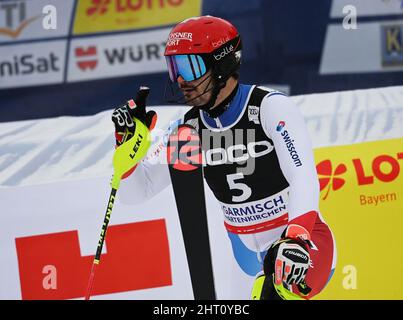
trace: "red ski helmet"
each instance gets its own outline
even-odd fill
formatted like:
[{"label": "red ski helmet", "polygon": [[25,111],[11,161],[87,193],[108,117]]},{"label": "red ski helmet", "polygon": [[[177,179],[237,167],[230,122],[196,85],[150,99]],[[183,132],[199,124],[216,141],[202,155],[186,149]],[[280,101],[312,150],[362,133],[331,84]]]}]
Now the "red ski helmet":
[{"label": "red ski helmet", "polygon": [[180,75],[186,81],[191,81],[202,77],[207,71],[211,69],[213,78],[219,83],[225,83],[230,76],[237,72],[240,64],[241,56],[241,41],[240,36],[236,28],[229,22],[223,19],[206,15],[208,16],[195,17],[184,20],[173,28],[168,37],[166,45],[165,54],[170,78],[172,82],[176,82]]}]

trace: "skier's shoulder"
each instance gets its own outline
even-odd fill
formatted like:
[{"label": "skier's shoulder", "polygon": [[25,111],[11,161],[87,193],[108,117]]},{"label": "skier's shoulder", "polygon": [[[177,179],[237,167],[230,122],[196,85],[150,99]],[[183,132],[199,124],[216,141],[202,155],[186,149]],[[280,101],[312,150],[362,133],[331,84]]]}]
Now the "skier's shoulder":
[{"label": "skier's shoulder", "polygon": [[292,99],[283,92],[269,87],[256,85],[253,90],[248,103],[249,106],[253,106],[259,111],[257,111],[260,122],[268,136],[271,136],[270,132],[276,129],[280,122],[295,118],[295,114],[298,113],[298,109]]},{"label": "skier's shoulder", "polygon": [[198,125],[198,121],[200,112],[200,108],[196,107],[192,107],[191,109],[186,112],[183,118],[183,123],[186,124],[190,125],[198,130],[199,126]]},{"label": "skier's shoulder", "polygon": [[290,108],[294,109],[295,105],[291,98],[283,92],[269,87],[256,85],[251,96],[249,100],[249,105],[258,106],[262,110],[269,114],[273,112],[282,114],[282,113],[290,111]]},{"label": "skier's shoulder", "polygon": [[261,102],[261,103],[265,103],[272,97],[278,96],[283,97],[286,101],[288,97],[286,94],[278,90],[265,86],[259,85],[255,85],[251,96],[251,100],[257,100]]},{"label": "skier's shoulder", "polygon": [[183,119],[184,123],[186,123],[191,120],[193,119],[197,119],[199,115],[199,110],[201,110],[197,107],[193,107],[185,113]]}]

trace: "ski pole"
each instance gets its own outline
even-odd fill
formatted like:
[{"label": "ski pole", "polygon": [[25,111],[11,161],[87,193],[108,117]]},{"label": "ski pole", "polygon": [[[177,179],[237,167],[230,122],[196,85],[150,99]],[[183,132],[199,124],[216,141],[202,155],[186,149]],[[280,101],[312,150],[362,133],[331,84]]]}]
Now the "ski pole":
[{"label": "ski pole", "polygon": [[114,172],[111,184],[112,189],[110,194],[102,228],[91,270],[86,293],[84,299],[89,301],[94,283],[95,273],[100,263],[101,253],[106,236],[108,225],[110,220],[115,198],[120,185],[121,178],[123,174],[135,166],[146,154],[151,142],[149,130],[141,121],[135,118],[135,131],[133,137],[118,147],[114,152],[113,161]]},{"label": "ski pole", "polygon": [[101,254],[104,242],[106,235],[107,228],[109,223],[112,210],[117,191],[118,190],[112,187],[109,199],[104,220],[101,231],[100,237],[95,255],[92,266],[90,276],[86,293],[85,300],[89,300],[92,290],[96,270],[100,262]]}]

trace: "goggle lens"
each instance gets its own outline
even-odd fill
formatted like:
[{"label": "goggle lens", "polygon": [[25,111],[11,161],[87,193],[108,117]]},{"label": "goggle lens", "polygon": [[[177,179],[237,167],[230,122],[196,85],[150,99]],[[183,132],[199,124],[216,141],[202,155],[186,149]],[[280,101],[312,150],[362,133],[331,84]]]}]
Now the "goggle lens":
[{"label": "goggle lens", "polygon": [[176,82],[180,75],[185,81],[192,81],[197,79],[203,76],[207,72],[207,68],[205,63],[203,59],[200,55],[174,55],[172,56],[167,56],[166,59],[169,74],[171,81]]}]

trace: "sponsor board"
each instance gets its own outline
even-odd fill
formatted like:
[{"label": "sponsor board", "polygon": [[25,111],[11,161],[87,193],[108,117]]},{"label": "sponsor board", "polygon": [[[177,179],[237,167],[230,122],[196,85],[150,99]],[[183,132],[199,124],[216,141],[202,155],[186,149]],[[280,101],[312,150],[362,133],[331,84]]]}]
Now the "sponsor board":
[{"label": "sponsor board", "polygon": [[170,29],[161,29],[159,30],[112,36],[103,36],[78,39],[73,39],[70,48],[68,72],[68,81],[70,82],[113,77],[120,77],[129,75],[146,74],[166,71],[166,63],[163,55],[164,51],[165,42]]},{"label": "sponsor board", "polygon": [[[73,9],[74,1],[56,0],[37,0],[33,1],[25,0],[15,0],[11,1],[8,0],[0,2],[0,43],[16,41],[67,36],[69,32],[69,27]],[[52,18],[56,20],[54,23],[55,28],[48,28],[46,25],[49,5],[54,9]]]},{"label": "sponsor board", "polygon": [[382,48],[382,66],[389,66],[398,65],[403,66],[403,22],[402,24],[388,25],[381,26]]},{"label": "sponsor board", "polygon": [[403,70],[402,59],[402,47],[401,28],[402,22],[385,21],[381,23],[377,22],[359,23],[359,28],[356,30],[345,30],[341,24],[330,24],[327,31],[320,67],[320,75],[330,74],[360,73],[373,72],[398,71]]},{"label": "sponsor board", "polygon": [[[317,297],[323,299],[403,299],[400,283],[403,283],[403,275],[392,271],[403,269],[403,252],[400,248],[400,226],[403,222],[403,169],[403,139],[398,139],[370,142],[342,146],[321,148],[315,150],[315,155],[321,191],[320,209],[322,214],[334,233],[337,245],[338,264],[332,280],[324,291]],[[394,274],[390,281],[377,281],[382,270],[390,270]],[[347,274],[344,266],[353,266],[356,271],[355,275]],[[378,257],[380,253],[384,257],[394,257],[386,260]],[[356,286],[351,286],[351,281],[355,281]]]},{"label": "sponsor board", "polygon": [[[109,226],[107,233],[106,244],[108,248],[108,252],[101,255],[102,268],[98,269],[92,295],[97,295],[145,289],[172,285],[171,265],[166,227],[164,219]],[[88,274],[93,261],[93,256],[81,256],[77,230],[15,238],[18,260],[22,299],[38,300],[53,299],[70,299],[83,297],[86,291],[88,280]]]},{"label": "sponsor board", "polygon": [[63,82],[64,68],[65,64],[66,44],[65,40],[46,41],[46,45],[41,43],[19,44],[0,46],[0,89],[5,88],[31,86],[61,83]]},{"label": "sponsor board", "polygon": [[130,30],[174,24],[192,16],[199,16],[201,13],[201,0],[150,0],[144,1],[140,0],[115,0],[101,1],[79,0],[76,12],[76,16],[74,24],[74,34],[83,34],[124,30]]},{"label": "sponsor board", "polygon": [[[0,299],[82,299],[86,290],[93,260],[99,238],[108,193],[110,177],[64,182],[55,182],[22,187],[4,188],[0,194],[0,201],[7,212],[0,227],[0,244],[2,248],[0,259],[2,265]],[[151,202],[132,205],[122,204],[121,199],[121,192],[118,192],[107,233],[99,265],[96,272],[92,299],[193,299],[192,290],[183,241],[181,235],[177,212],[171,189],[167,189],[154,197]],[[155,205],[154,201],[164,204],[164,208]]]},{"label": "sponsor board", "polygon": [[348,8],[350,6],[355,6],[358,17],[372,16],[389,15],[394,15],[403,14],[403,0],[374,0],[370,1],[366,0],[333,0],[332,4],[331,13],[331,18],[338,18],[345,17],[346,13],[344,8]]}]

